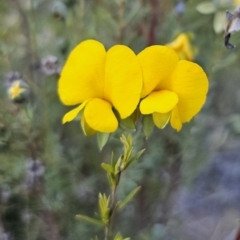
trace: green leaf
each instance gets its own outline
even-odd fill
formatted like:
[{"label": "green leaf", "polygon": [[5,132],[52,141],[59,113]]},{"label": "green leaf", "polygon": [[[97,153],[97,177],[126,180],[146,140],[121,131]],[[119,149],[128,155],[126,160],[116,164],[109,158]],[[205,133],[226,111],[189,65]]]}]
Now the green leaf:
[{"label": "green leaf", "polygon": [[109,174],[114,172],[114,170],[112,166],[110,164],[102,163],[101,166],[108,174],[109,172]]},{"label": "green leaf", "polygon": [[130,116],[134,123],[136,123],[139,118],[141,115],[139,108],[137,107],[135,111],[130,115],[132,116]]},{"label": "green leaf", "polygon": [[225,28],[225,27],[227,24],[226,12],[224,11],[220,11],[216,13],[213,20],[213,26],[215,33],[217,33],[218,34],[223,32]]},{"label": "green leaf", "polygon": [[121,166],[123,162],[124,156],[122,156],[124,155],[120,156],[115,166],[115,170],[114,173],[115,175],[122,171],[123,169],[122,170]]},{"label": "green leaf", "polygon": [[110,197],[107,197],[106,194],[103,194],[99,193],[99,208],[101,215],[102,221],[103,223],[107,223],[109,219],[109,214],[110,210],[109,207]]},{"label": "green leaf", "polygon": [[98,240],[98,237],[96,235],[95,237],[90,240]]},{"label": "green leaf", "polygon": [[96,131],[89,126],[84,119],[83,115],[81,118],[81,125],[83,132],[86,136],[91,136],[97,133],[97,131]]},{"label": "green leaf", "polygon": [[98,139],[98,145],[100,149],[101,151],[107,142],[109,138],[110,134],[108,133],[97,133]]},{"label": "green leaf", "polygon": [[128,150],[129,146],[133,145],[131,143],[131,135],[125,136],[126,135],[122,135],[120,138],[120,140],[122,143],[124,147],[125,152],[127,148]]},{"label": "green leaf", "polygon": [[137,160],[138,160],[145,150],[146,149],[143,149],[140,151],[135,155],[131,158],[130,159],[127,163],[125,167],[125,170],[127,168],[133,163]]},{"label": "green leaf", "polygon": [[118,112],[116,111],[114,111],[116,117],[119,123],[124,126],[130,129],[135,129],[135,123],[133,118],[131,117],[132,115],[124,119],[121,119],[121,118]]},{"label": "green leaf", "polygon": [[117,234],[114,239],[115,240],[126,240],[130,240],[130,238],[125,238],[123,239],[123,238],[120,233],[117,233]]},{"label": "green leaf", "polygon": [[125,158],[126,163],[128,161],[129,161],[130,158],[133,150],[133,147],[130,148],[130,146],[126,153]]},{"label": "green leaf", "polygon": [[202,14],[211,14],[215,12],[216,10],[216,8],[213,2],[209,1],[204,1],[206,2],[203,2],[197,5],[196,8],[197,11]]},{"label": "green leaf", "polygon": [[89,217],[85,215],[78,214],[77,216],[76,214],[75,218],[78,220],[81,220],[89,223],[93,225],[96,225],[102,227],[104,226],[103,222],[99,220]]},{"label": "green leaf", "polygon": [[140,191],[141,187],[142,186],[139,186],[137,187],[128,194],[128,195],[123,201],[119,202],[118,206],[117,207],[118,210],[120,210],[129,202],[133,199],[136,194]]},{"label": "green leaf", "polygon": [[[126,137],[127,136],[123,135],[122,136],[120,139],[124,147],[124,154],[122,159],[122,163],[124,163],[125,164],[129,159],[133,149],[132,144],[133,144],[132,141],[132,136],[130,134]],[[126,167],[124,166],[123,166],[122,170]]]},{"label": "green leaf", "polygon": [[109,162],[111,162],[111,166],[114,168],[115,165],[114,154],[112,151],[111,157],[111,161]]},{"label": "green leaf", "polygon": [[115,180],[115,176],[112,172],[111,174],[107,174],[107,178],[110,186],[112,189],[113,185],[114,187],[116,182]]},{"label": "green leaf", "polygon": [[135,129],[135,125],[133,119],[130,117],[124,119],[120,119],[120,124],[121,124],[126,127],[133,130]]},{"label": "green leaf", "polygon": [[155,125],[154,124],[153,120],[152,115],[147,115],[143,116],[143,128],[144,134],[146,137],[147,139],[150,136],[153,131]]}]

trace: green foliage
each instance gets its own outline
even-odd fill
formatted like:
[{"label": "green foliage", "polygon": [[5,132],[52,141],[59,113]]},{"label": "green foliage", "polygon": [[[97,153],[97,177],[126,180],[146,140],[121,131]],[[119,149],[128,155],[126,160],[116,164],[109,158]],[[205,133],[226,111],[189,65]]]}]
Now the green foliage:
[{"label": "green foliage", "polygon": [[109,133],[99,133],[97,134],[98,140],[98,144],[101,151],[103,147],[104,147],[108,140],[110,135]]},{"label": "green foliage", "polygon": [[123,238],[119,232],[115,237],[114,240],[130,240],[130,238]]},{"label": "green foliage", "polygon": [[[99,193],[99,198],[98,202],[99,206],[99,216],[101,220],[94,219],[84,215],[80,214],[76,216],[77,219],[85,221],[94,225],[103,226],[105,227],[105,239],[108,240],[110,235],[112,224],[113,226],[113,220],[114,212],[122,210],[125,206],[128,203],[132,200],[139,191],[141,187],[137,187],[128,194],[124,200],[116,202],[116,194],[118,186],[120,182],[121,173],[129,167],[131,163],[137,160],[142,154],[144,150],[139,151],[138,153],[132,156],[133,147],[132,136],[130,135],[126,136],[122,135],[120,139],[123,145],[124,155],[123,153],[115,163],[113,156],[113,152],[111,158],[111,164],[102,163],[102,168],[106,171],[108,180],[111,190],[111,195],[107,197],[106,194]],[[121,235],[118,233],[114,239],[122,239]]]},{"label": "green foliage", "polygon": [[145,148],[134,155],[132,153],[133,149],[132,142],[132,138],[130,134],[126,137],[127,136],[123,135],[120,139],[123,145],[124,149],[124,154],[119,157],[117,161],[114,161],[114,155],[112,154],[111,160],[111,164],[102,163],[101,165],[102,167],[107,173],[108,180],[111,187],[114,188],[118,185],[120,176],[121,173],[137,160],[138,160],[145,150]]},{"label": "green foliage", "polygon": [[154,127],[154,123],[152,117],[152,115],[147,115],[143,117],[143,130],[146,137],[147,139],[150,136],[153,131]]},{"label": "green foliage", "polygon": [[[215,13],[233,9],[229,7],[216,6],[216,12],[203,14],[198,11],[201,1],[190,0],[186,1],[185,10],[181,15],[175,11],[176,1],[162,0],[151,1],[141,0],[122,1],[118,0],[60,0],[60,5],[56,6],[55,0],[15,0],[13,1],[0,1],[0,151],[0,239],[4,239],[7,234],[16,240],[40,240],[59,239],[70,240],[89,239],[97,235],[93,240],[104,239],[102,232],[103,225],[101,213],[95,218],[90,218],[97,207],[98,193],[106,193],[103,215],[107,220],[107,208],[111,208],[111,204],[106,205],[108,197],[108,185],[100,164],[106,173],[112,189],[117,185],[121,176],[116,195],[116,205],[121,199],[124,206],[121,212],[117,212],[114,221],[112,240],[119,230],[123,236],[129,236],[132,240],[187,239],[181,236],[182,232],[176,230],[181,218],[172,214],[175,204],[179,199],[178,191],[192,186],[193,180],[209,159],[208,155],[226,148],[239,147],[240,120],[239,113],[240,100],[239,95],[240,83],[239,79],[240,45],[239,32],[231,36],[231,40],[238,47],[229,52],[224,46],[222,34],[216,34],[213,27],[214,18],[219,28],[225,24],[215,19]],[[193,34],[192,44],[198,50],[194,60],[205,69],[210,80],[210,91],[204,108],[192,122],[185,125],[181,132],[177,133],[167,126],[164,130],[154,129],[150,119],[143,119],[143,131],[137,110],[130,118],[121,121],[121,129],[109,137],[105,135],[86,137],[81,129],[79,119],[69,124],[61,125],[61,118],[70,108],[62,106],[56,93],[59,69],[64,64],[71,49],[83,40],[91,38],[104,42],[106,49],[117,43],[128,45],[137,53],[147,46],[154,44],[165,44],[172,41],[175,36],[182,32],[189,32]],[[6,74],[16,71],[21,74],[21,78],[28,86],[29,95],[25,103],[14,103],[8,98],[9,83]],[[43,66],[42,61],[49,55],[57,57],[57,63],[48,64]],[[130,129],[133,140],[123,136],[124,153],[118,136],[129,134]],[[135,152],[131,149],[134,141]],[[141,156],[136,165],[132,164]],[[121,239],[120,233],[114,238]],[[169,230],[176,233],[170,236]],[[146,149],[143,156],[141,149]],[[141,191],[136,194],[141,184]]]},{"label": "green foliage", "polygon": [[122,201],[119,201],[117,204],[117,209],[120,210],[125,207],[126,204],[131,201],[140,190],[141,188],[141,186],[140,186],[138,187],[137,187],[128,194],[130,195],[126,195],[128,196]]},{"label": "green foliage", "polygon": [[110,214],[110,206],[109,208],[110,201],[110,197],[108,197],[104,194],[99,193],[99,208],[101,216],[102,221],[104,224],[105,226],[108,223]]},{"label": "green foliage", "polygon": [[100,221],[93,218],[91,218],[87,216],[79,214],[77,216],[76,214],[76,219],[79,220],[86,221],[88,223],[102,227],[105,226],[103,225],[105,224]]}]

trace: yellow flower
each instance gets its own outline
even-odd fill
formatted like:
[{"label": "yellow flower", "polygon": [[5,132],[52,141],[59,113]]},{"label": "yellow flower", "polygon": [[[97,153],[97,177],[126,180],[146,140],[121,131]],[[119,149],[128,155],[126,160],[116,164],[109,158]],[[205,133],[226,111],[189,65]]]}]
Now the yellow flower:
[{"label": "yellow flower", "polygon": [[140,94],[142,87],[142,76],[141,67],[135,54],[128,46],[118,45],[114,46],[106,52],[105,48],[100,42],[93,40],[86,40],[78,45],[71,53],[62,71],[58,86],[58,93],[63,104],[68,105],[73,105],[80,104],[78,107],[65,114],[62,121],[65,123],[73,120],[78,115],[80,111],[84,109],[81,120],[81,124],[86,135],[91,135],[97,132],[104,132],[108,133],[113,132],[118,128],[118,121],[113,110],[113,108],[119,113],[121,120],[131,115],[136,108],[140,98]]},{"label": "yellow flower", "polygon": [[178,131],[182,129],[182,124],[189,121],[199,112],[205,101],[208,88],[208,80],[206,75],[200,66],[192,62],[184,60],[179,60],[178,56],[173,49],[165,46],[152,46],[145,49],[137,55],[142,67],[143,73],[143,88],[141,94],[141,98],[143,98],[140,104],[140,110],[143,115],[153,114],[152,115],[154,123],[158,128],[163,128],[168,122],[170,119],[171,126]]},{"label": "yellow flower", "polygon": [[233,3],[234,6],[236,7],[240,5],[240,0],[234,0]]},{"label": "yellow flower", "polygon": [[194,57],[194,51],[191,45],[189,37],[187,34],[181,33],[183,34],[178,35],[176,39],[167,45],[168,46],[175,50],[177,54],[178,54],[180,59],[184,59],[187,60],[192,61]]},{"label": "yellow flower", "polygon": [[25,92],[26,90],[25,88],[21,88],[20,85],[21,81],[19,80],[17,80],[13,82],[8,91],[8,94],[11,100],[13,100],[19,97],[20,97],[21,93]]}]

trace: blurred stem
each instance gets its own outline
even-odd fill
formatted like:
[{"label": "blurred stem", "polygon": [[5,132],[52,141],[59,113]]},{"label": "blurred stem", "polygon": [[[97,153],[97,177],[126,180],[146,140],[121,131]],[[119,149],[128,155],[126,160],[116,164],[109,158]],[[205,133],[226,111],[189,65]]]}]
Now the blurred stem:
[{"label": "blurred stem", "polygon": [[85,2],[86,1],[82,0],[80,2],[80,12],[79,10],[80,18],[80,28],[79,26],[80,30],[80,34],[82,34],[84,25],[84,20],[85,6]]},{"label": "blurred stem", "polygon": [[35,56],[36,59],[34,60],[38,59],[38,55],[37,51],[38,49],[36,35],[36,21],[37,23],[36,19],[34,6],[33,1],[34,0],[31,0],[30,16],[32,24],[32,33],[33,31],[32,37],[32,41],[33,49]]},{"label": "blurred stem", "polygon": [[125,4],[125,0],[118,0],[118,14],[119,26],[117,40],[118,43],[122,43],[123,39],[123,33],[125,25],[124,20],[124,16]]},{"label": "blurred stem", "polygon": [[150,46],[154,44],[155,44],[156,40],[156,36],[155,36],[157,24],[158,22],[158,13],[159,15],[158,11],[159,5],[158,0],[151,0],[150,3],[152,11],[151,9],[151,15],[150,26],[148,38],[148,46]]},{"label": "blurred stem", "polygon": [[113,186],[112,189],[110,197],[110,207],[109,220],[106,226],[105,227],[105,240],[109,240],[109,238],[111,235],[111,231],[112,229],[114,216],[116,208],[116,194],[117,188],[119,184],[121,175],[121,171],[119,171],[118,176],[117,182],[116,185]]},{"label": "blurred stem", "polygon": [[[23,33],[26,37],[27,38],[26,51],[27,53],[26,58],[27,62],[30,62],[30,67],[31,65],[31,64],[35,63],[38,58],[37,54],[37,50],[36,45],[34,42],[34,37],[31,31],[30,22],[27,15],[21,5],[21,2],[18,0],[13,0],[13,2],[17,9],[21,17],[21,28]],[[31,68],[30,68],[31,70],[29,70],[29,75],[32,82],[34,78],[34,74],[33,72]]]}]

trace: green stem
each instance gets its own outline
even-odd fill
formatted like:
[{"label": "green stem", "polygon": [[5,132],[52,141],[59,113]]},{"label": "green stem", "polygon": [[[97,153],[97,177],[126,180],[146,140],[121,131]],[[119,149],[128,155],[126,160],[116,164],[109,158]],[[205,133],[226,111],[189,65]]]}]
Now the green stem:
[{"label": "green stem", "polygon": [[107,224],[105,228],[105,236],[104,240],[109,240],[110,231],[109,230],[109,224]]},{"label": "green stem", "polygon": [[121,171],[119,171],[118,175],[118,179],[116,184],[112,189],[110,197],[110,201],[111,201],[110,205],[110,209],[109,220],[105,227],[105,240],[109,240],[110,234],[111,236],[111,231],[113,224],[114,215],[116,208],[116,194],[117,188],[119,184],[121,175]]}]

